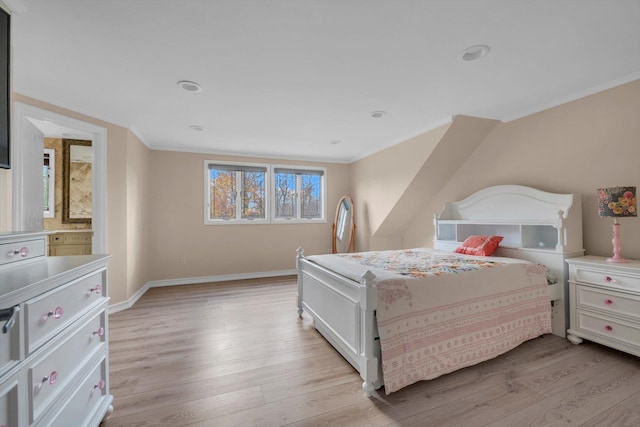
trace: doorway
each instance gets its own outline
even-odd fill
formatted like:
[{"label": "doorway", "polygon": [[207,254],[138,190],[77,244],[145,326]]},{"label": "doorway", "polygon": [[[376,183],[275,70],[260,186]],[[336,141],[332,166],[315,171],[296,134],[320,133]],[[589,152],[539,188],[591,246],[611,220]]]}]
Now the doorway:
[{"label": "doorway", "polygon": [[93,233],[91,246],[93,253],[106,253],[106,157],[107,129],[102,127],[20,102],[15,102],[13,112],[13,142],[12,146],[13,182],[13,227],[13,231],[41,231],[43,218],[42,201],[43,188],[42,173],[42,163],[45,131],[49,128],[57,128],[79,136],[92,142],[93,161],[92,182],[92,227]]}]

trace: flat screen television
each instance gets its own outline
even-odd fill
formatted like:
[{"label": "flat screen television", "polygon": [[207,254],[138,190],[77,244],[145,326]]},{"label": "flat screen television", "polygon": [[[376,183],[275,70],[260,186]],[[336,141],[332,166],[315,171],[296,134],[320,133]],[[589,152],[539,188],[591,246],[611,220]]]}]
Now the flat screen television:
[{"label": "flat screen television", "polygon": [[10,124],[9,103],[10,91],[9,93],[10,71],[10,65],[9,61],[10,51],[10,16],[4,9],[0,7],[0,168],[9,169],[11,165],[10,148],[10,133],[9,128]]}]

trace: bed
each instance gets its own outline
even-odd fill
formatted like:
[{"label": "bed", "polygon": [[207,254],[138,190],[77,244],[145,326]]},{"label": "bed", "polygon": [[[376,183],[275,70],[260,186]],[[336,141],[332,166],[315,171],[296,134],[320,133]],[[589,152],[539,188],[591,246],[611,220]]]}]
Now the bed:
[{"label": "bed", "polygon": [[[420,380],[430,379],[497,356],[527,340],[551,332],[564,337],[566,329],[566,258],[582,254],[580,197],[573,194],[554,194],[523,186],[505,185],[484,189],[460,201],[446,204],[442,212],[434,217],[435,234],[434,247],[346,254],[305,256],[302,247],[297,253],[298,289],[298,314],[305,312],[313,319],[315,327],[342,356],[357,369],[363,380],[363,389],[369,397],[384,384],[387,394]],[[502,242],[492,257],[485,257],[452,253],[468,238],[475,235],[502,236]],[[424,265],[435,266],[435,270],[425,269]]]}]

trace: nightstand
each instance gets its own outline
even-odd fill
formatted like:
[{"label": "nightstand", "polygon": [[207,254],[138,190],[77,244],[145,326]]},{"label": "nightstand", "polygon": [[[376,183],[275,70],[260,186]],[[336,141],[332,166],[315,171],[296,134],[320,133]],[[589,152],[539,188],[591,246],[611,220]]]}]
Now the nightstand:
[{"label": "nightstand", "polygon": [[586,256],[566,259],[569,266],[570,329],[567,330],[567,339],[574,344],[579,344],[585,339],[640,356],[640,261],[631,260],[627,263],[608,263],[604,257]]}]

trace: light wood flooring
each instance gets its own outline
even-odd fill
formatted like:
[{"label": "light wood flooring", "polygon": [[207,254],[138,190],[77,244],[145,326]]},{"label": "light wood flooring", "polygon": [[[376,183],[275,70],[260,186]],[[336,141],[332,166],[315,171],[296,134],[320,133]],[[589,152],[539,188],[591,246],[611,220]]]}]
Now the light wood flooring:
[{"label": "light wood flooring", "polygon": [[130,309],[110,316],[110,337],[111,391],[114,396],[114,413],[102,426],[420,426],[640,426],[640,362],[638,358],[588,342],[575,346],[556,336],[548,335],[528,342],[498,358],[427,382],[421,382],[387,396],[382,389],[371,399],[364,396],[359,375],[315,330],[306,313],[301,320],[297,317],[295,278],[288,277],[223,283],[152,288]]}]

